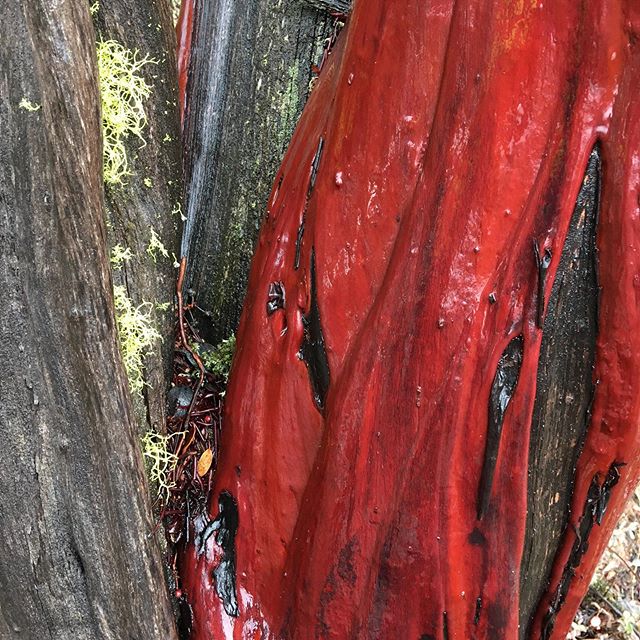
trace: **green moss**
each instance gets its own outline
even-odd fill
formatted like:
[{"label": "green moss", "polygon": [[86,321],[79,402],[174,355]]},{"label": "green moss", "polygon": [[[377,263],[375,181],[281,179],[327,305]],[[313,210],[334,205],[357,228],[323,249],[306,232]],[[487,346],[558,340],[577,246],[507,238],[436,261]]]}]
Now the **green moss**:
[{"label": "green moss", "polygon": [[281,148],[285,147],[290,137],[298,112],[299,99],[300,99],[298,86],[299,80],[299,63],[297,61],[288,68],[288,81],[286,89],[281,98],[279,108],[280,114],[280,124],[278,134],[278,140]]},{"label": "green moss", "polygon": [[141,394],[144,384],[143,372],[144,368],[143,358],[153,345],[162,340],[160,335],[152,324],[153,306],[150,302],[144,302],[136,307],[128,296],[125,287],[117,284],[114,288],[114,302],[116,319],[120,342],[120,346],[124,364],[132,393]]},{"label": "green moss", "polygon": [[199,355],[206,369],[211,373],[222,378],[227,381],[236,347],[236,339],[234,335],[229,338],[222,341],[214,348],[204,348],[199,344],[194,344],[192,347]]},{"label": "green moss", "polygon": [[179,432],[169,435],[163,435],[153,431],[148,431],[142,438],[143,455],[147,463],[148,476],[152,484],[156,484],[158,493],[161,497],[168,498],[169,492],[175,485],[169,479],[170,474],[175,468],[178,462],[178,457],[169,451],[168,444],[173,437],[182,436],[184,432]]},{"label": "green moss", "polygon": [[104,165],[103,170],[104,182],[109,185],[122,185],[126,177],[131,175],[124,141],[131,136],[139,137],[143,147],[145,143],[142,133],[147,123],[144,102],[150,95],[152,89],[140,74],[141,69],[148,64],[157,64],[147,56],[140,58],[137,50],[133,52],[114,40],[97,42],[97,55],[102,111]]},{"label": "green moss", "polygon": [[636,631],[636,621],[630,611],[624,610],[621,618],[618,623],[621,632],[624,636],[630,640],[637,638]]}]

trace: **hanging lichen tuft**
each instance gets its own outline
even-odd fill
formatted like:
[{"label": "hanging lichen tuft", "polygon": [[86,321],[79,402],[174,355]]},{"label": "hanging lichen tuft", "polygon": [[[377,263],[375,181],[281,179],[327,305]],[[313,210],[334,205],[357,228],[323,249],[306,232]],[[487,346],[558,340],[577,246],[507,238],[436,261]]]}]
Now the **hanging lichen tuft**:
[{"label": "hanging lichen tuft", "polygon": [[147,55],[139,59],[139,52],[130,50],[114,40],[97,42],[97,56],[102,110],[104,166],[103,170],[104,182],[108,185],[122,185],[126,177],[130,175],[125,140],[132,135],[140,139],[143,147],[145,143],[142,133],[147,123],[144,105],[144,100],[149,98],[152,88],[139,73],[145,65],[158,63]]},{"label": "hanging lichen tuft", "polygon": [[125,287],[117,284],[114,288],[114,302],[122,356],[132,393],[141,393],[144,386],[143,369],[143,357],[157,340],[161,340],[161,336],[152,324],[152,303],[144,302],[135,308],[127,293]]},{"label": "hanging lichen tuft", "polygon": [[[143,359],[146,354],[157,341],[162,340],[161,336],[153,325],[153,304],[149,302],[143,302],[135,307],[127,292],[126,287],[122,285],[115,285],[113,289],[115,314],[119,337],[122,357],[132,394],[141,394],[144,384],[144,364]],[[110,258],[111,266],[114,271],[119,271],[132,255],[129,248],[124,248],[118,244],[113,247]]]}]

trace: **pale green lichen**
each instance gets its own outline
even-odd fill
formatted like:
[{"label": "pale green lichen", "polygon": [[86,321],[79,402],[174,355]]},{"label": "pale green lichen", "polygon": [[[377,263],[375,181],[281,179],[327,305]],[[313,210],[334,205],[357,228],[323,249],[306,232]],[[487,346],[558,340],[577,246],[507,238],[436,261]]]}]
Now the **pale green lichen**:
[{"label": "pale green lichen", "polygon": [[138,51],[131,51],[114,40],[97,42],[97,55],[102,111],[103,139],[103,178],[107,185],[121,185],[130,173],[126,148],[124,142],[130,135],[139,138],[143,147],[145,143],[142,133],[147,123],[144,105],[144,101],[150,96],[152,88],[139,73],[145,65],[158,63],[147,55],[140,59]]},{"label": "pale green lichen", "polygon": [[148,472],[148,476],[152,484],[156,484],[158,493],[161,497],[168,498],[170,490],[176,485],[168,479],[170,475],[175,468],[178,462],[178,457],[169,451],[169,443],[171,439],[177,436],[182,436],[184,432],[178,432],[168,435],[163,435],[153,431],[148,431],[142,438],[143,455],[147,462]]},{"label": "pale green lichen", "polygon": [[95,16],[99,10],[100,6],[98,1],[96,1],[90,6],[89,10],[91,15]]},{"label": "pale green lichen", "polygon": [[130,248],[123,248],[121,244],[116,244],[112,249],[110,257],[110,262],[114,270],[120,270],[124,264],[124,263],[128,261],[133,257]]},{"label": "pale green lichen", "polygon": [[183,222],[187,220],[187,219],[183,214],[182,209],[181,202],[177,202],[173,209],[171,210],[172,215],[178,214]]},{"label": "pale green lichen", "polygon": [[143,302],[139,306],[134,306],[124,286],[117,284],[114,288],[114,306],[122,356],[127,375],[132,393],[140,395],[145,384],[143,375],[144,367],[144,357],[157,342],[163,340],[153,325],[153,303]]},{"label": "pale green lichen", "polygon": [[178,21],[179,16],[181,7],[181,0],[171,0],[171,6],[174,25],[176,25]]},{"label": "pale green lichen", "polygon": [[158,254],[159,254],[166,258],[170,258],[170,254],[153,228],[151,228],[150,240],[146,250],[147,254],[151,256],[155,264]]},{"label": "pale green lichen", "polygon": [[18,106],[22,109],[29,112],[38,112],[41,108],[41,104],[33,103],[28,99],[25,96],[20,102]]},{"label": "pale green lichen", "polygon": [[153,183],[151,179],[147,177],[143,180],[144,185],[148,188],[151,188],[153,185]]}]

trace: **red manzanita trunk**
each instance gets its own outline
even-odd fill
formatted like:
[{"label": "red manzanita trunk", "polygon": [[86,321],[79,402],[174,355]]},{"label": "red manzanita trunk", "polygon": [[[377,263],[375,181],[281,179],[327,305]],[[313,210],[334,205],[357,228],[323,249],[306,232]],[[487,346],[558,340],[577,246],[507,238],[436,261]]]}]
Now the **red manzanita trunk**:
[{"label": "red manzanita trunk", "polygon": [[638,476],[640,348],[639,263],[640,106],[633,100],[640,82],[640,7],[631,1],[502,3],[481,1],[370,0],[358,2],[312,94],[276,179],[252,268],[227,398],[221,457],[210,504],[210,522],[199,521],[181,558],[181,580],[193,610],[193,638],[432,638],[518,638],[520,569],[526,525],[529,438],[544,316],[577,197],[585,178],[599,180],[598,271],[600,290],[592,413],[576,472],[571,514],[546,593],[526,636],[542,640],[563,638],[627,495]]}]

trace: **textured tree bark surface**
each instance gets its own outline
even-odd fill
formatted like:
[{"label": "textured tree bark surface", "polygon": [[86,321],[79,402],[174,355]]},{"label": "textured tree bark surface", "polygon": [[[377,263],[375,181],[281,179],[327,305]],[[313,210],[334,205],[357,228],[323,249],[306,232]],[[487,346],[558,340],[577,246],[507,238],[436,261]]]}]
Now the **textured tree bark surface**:
[{"label": "textured tree bark surface", "polygon": [[[131,250],[132,256],[114,276],[115,283],[125,287],[135,307],[147,301],[153,304],[154,325],[164,340],[155,344],[145,356],[145,385],[142,398],[133,397],[138,423],[162,429],[165,422],[165,399],[171,371],[175,312],[174,305],[176,272],[171,254],[178,256],[182,223],[179,215],[181,192],[181,163],[175,35],[170,5],[167,0],[144,2],[137,0],[111,0],[100,3],[94,16],[97,38],[103,40],[115,40],[132,51],[139,50],[139,58],[148,55],[153,61],[139,71],[152,88],[151,95],[144,103],[148,124],[143,132],[144,142],[132,135],[125,141],[131,174],[122,185],[106,185],[106,204],[109,246],[119,245]],[[152,230],[164,245],[170,257],[148,253]]]},{"label": "textured tree bark surface", "polygon": [[555,553],[566,525],[573,485],[573,476],[577,459],[584,441],[594,391],[593,372],[597,331],[597,301],[598,293],[596,243],[596,230],[602,167],[598,148],[593,153],[579,194],[563,249],[545,317],[538,369],[536,397],[532,421],[529,465],[527,527],[521,570],[520,634],[524,639],[532,615],[547,585]]},{"label": "textured tree bark surface", "polygon": [[[183,58],[185,69],[181,83],[189,86],[184,128],[185,170],[185,214],[188,218],[181,252],[189,257],[186,287],[193,289],[198,303],[211,314],[209,319],[202,317],[201,330],[208,341],[215,343],[229,336],[236,328],[246,288],[248,269],[273,178],[308,94],[313,65],[321,59],[323,42],[333,32],[333,17],[302,0],[218,0],[207,2],[183,2],[184,26],[193,23],[193,39],[190,60]],[[324,2],[324,9],[334,6],[334,2]],[[345,2],[337,2],[342,8],[349,5]]]},{"label": "textured tree bark surface", "polygon": [[100,117],[95,60],[95,36],[87,3],[67,0],[8,0],[2,7],[0,34],[0,244],[1,333],[0,422],[3,450],[0,460],[0,637],[33,639],[174,638],[173,620],[158,554],[150,534],[153,527],[124,371],[118,351],[104,219]]},{"label": "textured tree bark surface", "polygon": [[640,79],[640,14],[634,2],[495,3],[478,0],[421,2],[358,1],[309,101],[276,178],[253,262],[228,392],[220,462],[210,501],[209,524],[197,519],[182,555],[182,582],[193,611],[193,638],[462,638],[559,640],[564,637],[626,498],[638,479],[640,439],[638,257],[640,114],[634,90]]}]

